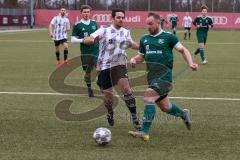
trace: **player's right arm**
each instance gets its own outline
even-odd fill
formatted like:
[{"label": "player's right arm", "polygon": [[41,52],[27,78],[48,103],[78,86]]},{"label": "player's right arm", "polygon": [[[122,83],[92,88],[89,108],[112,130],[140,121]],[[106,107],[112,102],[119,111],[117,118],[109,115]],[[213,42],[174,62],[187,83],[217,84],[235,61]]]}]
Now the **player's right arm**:
[{"label": "player's right arm", "polygon": [[140,53],[130,59],[130,63],[132,67],[135,67],[135,65],[140,63],[144,61],[144,57],[143,54]]},{"label": "player's right arm", "polygon": [[105,29],[106,28],[102,27],[100,28],[93,33],[89,36],[88,37],[84,37],[83,42],[85,44],[90,45],[94,43],[99,41],[103,36],[105,31]]},{"label": "player's right arm", "polygon": [[73,28],[71,39],[71,42],[74,43],[83,43],[83,38],[81,38],[78,36],[80,31],[78,28],[78,27],[77,23],[76,23]]},{"label": "player's right arm", "polygon": [[53,37],[53,32],[55,21],[55,16],[51,21],[49,25],[49,34],[52,39]]},{"label": "player's right arm", "polygon": [[139,50],[138,54],[130,59],[130,63],[132,67],[135,67],[135,65],[140,63],[144,61],[144,53],[146,52],[145,47],[143,43],[144,39],[142,38],[140,41]]},{"label": "player's right arm", "polygon": [[200,27],[199,23],[198,22],[198,17],[196,17],[193,22],[193,25],[198,28]]}]

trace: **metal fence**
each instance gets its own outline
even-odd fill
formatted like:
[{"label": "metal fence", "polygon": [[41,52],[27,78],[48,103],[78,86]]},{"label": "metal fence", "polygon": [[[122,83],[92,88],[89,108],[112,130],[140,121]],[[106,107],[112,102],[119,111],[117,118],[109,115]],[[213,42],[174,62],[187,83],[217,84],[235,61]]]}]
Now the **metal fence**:
[{"label": "metal fence", "polygon": [[79,10],[82,4],[88,4],[96,10],[110,10],[114,8],[121,8],[126,10],[137,11],[162,11],[179,12],[183,12],[187,11],[192,12],[199,12],[202,4],[206,4],[209,8],[209,12],[240,12],[240,0],[11,0],[11,4],[9,0],[0,0],[0,8],[30,8],[31,1],[34,2],[35,8],[48,9],[58,9],[62,7],[69,9],[75,10]]},{"label": "metal fence", "polygon": [[209,8],[210,13],[211,12],[240,12],[240,0],[37,0],[36,3],[36,8],[43,8],[54,9],[58,8],[65,7],[69,9],[79,9],[82,4],[88,4],[94,8],[96,10],[110,10],[113,8],[122,8],[126,10],[139,11],[171,11],[175,12],[179,11],[180,12],[184,11],[195,12],[199,12],[200,8],[202,4],[206,4]]}]

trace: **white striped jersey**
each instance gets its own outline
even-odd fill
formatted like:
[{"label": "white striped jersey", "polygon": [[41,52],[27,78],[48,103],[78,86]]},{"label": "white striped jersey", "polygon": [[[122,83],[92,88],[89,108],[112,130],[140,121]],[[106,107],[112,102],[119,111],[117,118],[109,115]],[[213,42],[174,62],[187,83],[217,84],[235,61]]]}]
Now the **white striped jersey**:
[{"label": "white striped jersey", "polygon": [[183,23],[184,27],[189,28],[191,28],[192,20],[193,19],[189,16],[184,16],[183,21]]},{"label": "white striped jersey", "polygon": [[126,65],[127,63],[127,57],[126,50],[133,42],[132,37],[131,39],[130,31],[122,27],[120,29],[116,29],[112,24],[111,26],[103,27],[99,28],[98,30],[91,34],[91,36],[95,39],[100,39],[99,53],[97,65],[97,70],[104,70],[115,66],[122,65]]},{"label": "white striped jersey", "polygon": [[51,21],[50,25],[51,24],[54,25],[53,34],[53,40],[58,40],[67,39],[67,29],[71,28],[70,27],[70,23],[68,18],[59,16],[55,16]]}]

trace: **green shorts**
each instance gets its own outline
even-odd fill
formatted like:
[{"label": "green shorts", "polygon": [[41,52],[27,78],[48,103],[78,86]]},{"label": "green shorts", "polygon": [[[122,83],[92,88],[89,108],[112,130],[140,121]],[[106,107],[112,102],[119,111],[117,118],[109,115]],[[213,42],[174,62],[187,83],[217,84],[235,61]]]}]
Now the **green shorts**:
[{"label": "green shorts", "polygon": [[94,68],[96,67],[98,57],[95,55],[85,54],[81,54],[81,58],[82,66],[83,70],[87,73],[90,73],[93,69]]},{"label": "green shorts", "polygon": [[148,74],[148,82],[149,88],[150,88],[156,91],[160,96],[167,95],[172,89],[172,73],[170,70],[169,72],[162,74]]},{"label": "green shorts", "polygon": [[172,24],[172,29],[176,29],[177,28],[177,24]]},{"label": "green shorts", "polygon": [[197,35],[198,43],[202,43],[206,44],[207,38],[207,34],[205,33],[197,33]]}]

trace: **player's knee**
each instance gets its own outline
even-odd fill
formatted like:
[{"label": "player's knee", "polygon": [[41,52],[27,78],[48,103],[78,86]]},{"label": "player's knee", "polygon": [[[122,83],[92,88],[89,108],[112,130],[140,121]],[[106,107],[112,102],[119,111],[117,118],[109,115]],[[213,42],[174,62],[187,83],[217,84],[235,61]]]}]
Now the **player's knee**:
[{"label": "player's knee", "polygon": [[163,112],[169,112],[169,104],[164,102],[161,102],[161,101],[157,103],[157,105],[161,110]]},{"label": "player's knee", "polygon": [[122,87],[123,93],[124,94],[131,94],[132,92],[129,86],[124,86]]}]

